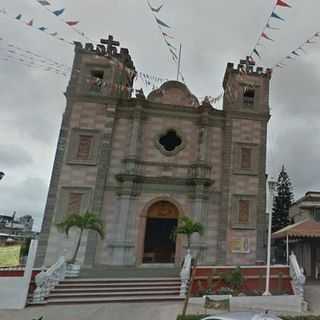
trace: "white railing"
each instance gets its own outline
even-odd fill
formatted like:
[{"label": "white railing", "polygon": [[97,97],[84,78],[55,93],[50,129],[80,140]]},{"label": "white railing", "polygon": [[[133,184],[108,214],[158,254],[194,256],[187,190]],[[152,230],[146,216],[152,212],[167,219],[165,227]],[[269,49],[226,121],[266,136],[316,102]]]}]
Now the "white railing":
[{"label": "white railing", "polygon": [[289,261],[290,275],[292,279],[292,286],[295,294],[298,295],[303,296],[304,294],[304,287],[306,279],[305,277],[303,268],[300,268],[295,254],[292,252],[289,258]]},{"label": "white railing", "polygon": [[182,269],[180,273],[180,278],[181,282],[180,289],[180,296],[185,296],[187,293],[190,277],[191,274],[192,258],[190,251],[188,248],[187,253],[185,257]]},{"label": "white railing", "polygon": [[55,264],[50,267],[47,271],[43,271],[36,275],[35,279],[36,287],[35,292],[34,290],[33,296],[32,303],[41,303],[49,296],[50,292],[60,281],[64,280],[66,272],[66,262],[64,257],[62,255]]}]

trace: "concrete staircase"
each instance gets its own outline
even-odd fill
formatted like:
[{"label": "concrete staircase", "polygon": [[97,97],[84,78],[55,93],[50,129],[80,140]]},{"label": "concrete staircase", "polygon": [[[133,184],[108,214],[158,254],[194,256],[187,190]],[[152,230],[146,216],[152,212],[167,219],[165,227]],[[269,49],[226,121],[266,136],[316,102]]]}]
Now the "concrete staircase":
[{"label": "concrete staircase", "polygon": [[180,286],[180,279],[177,277],[141,277],[137,278],[127,277],[125,278],[90,278],[68,279],[59,283],[51,292],[47,300],[47,304],[73,304],[96,303],[134,302],[158,302],[179,301],[184,300],[179,296]]}]

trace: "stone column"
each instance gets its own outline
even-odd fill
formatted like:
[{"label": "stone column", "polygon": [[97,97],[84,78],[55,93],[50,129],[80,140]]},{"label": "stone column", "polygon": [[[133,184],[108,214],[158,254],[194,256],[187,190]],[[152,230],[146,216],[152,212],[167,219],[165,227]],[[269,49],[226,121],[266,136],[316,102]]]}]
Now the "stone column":
[{"label": "stone column", "polygon": [[135,210],[134,212],[135,199],[138,194],[137,189],[137,181],[139,173],[139,148],[141,144],[142,126],[141,127],[142,117],[142,107],[137,99],[132,116],[131,127],[129,131],[128,138],[127,152],[126,157],[123,161],[123,172],[119,178],[121,184],[119,194],[119,207],[116,227],[115,237],[111,244],[113,255],[113,264],[118,265],[134,265],[136,261],[134,249],[135,245],[134,239],[132,239],[132,229],[134,226]]},{"label": "stone column", "polygon": [[129,132],[127,150],[126,158],[124,160],[124,171],[127,173],[137,173],[138,167],[137,161],[139,157],[138,152],[139,147],[141,144],[141,137],[142,131],[141,133],[142,125],[141,127],[142,115],[142,107],[140,104],[136,104],[134,108],[135,108],[132,115],[131,128]]}]

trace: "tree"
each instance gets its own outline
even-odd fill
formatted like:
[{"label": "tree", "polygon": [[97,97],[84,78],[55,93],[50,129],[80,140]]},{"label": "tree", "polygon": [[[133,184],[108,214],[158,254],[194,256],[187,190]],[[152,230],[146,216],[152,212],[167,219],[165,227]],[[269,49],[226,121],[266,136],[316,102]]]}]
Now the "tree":
[{"label": "tree", "polygon": [[203,235],[204,229],[203,225],[201,223],[193,221],[190,217],[185,216],[181,218],[180,218],[178,227],[175,231],[176,234],[181,234],[186,236],[187,238],[187,249],[190,250],[191,244],[191,237],[194,233],[198,233],[199,235]]},{"label": "tree", "polygon": [[278,231],[286,226],[290,224],[289,215],[289,209],[292,203],[294,196],[293,197],[292,186],[289,177],[286,171],[284,166],[282,166],[282,169],[279,175],[276,188],[276,196],[274,197],[272,213],[272,232]]},{"label": "tree", "polygon": [[[204,230],[204,226],[200,223],[195,221],[194,222],[192,218],[185,216],[180,219],[180,220],[177,228],[175,232],[175,234],[181,234],[186,236],[187,238],[187,247],[188,253],[190,253],[191,241],[191,237],[194,233],[198,233],[199,235],[203,235]],[[186,295],[182,313],[182,319],[185,319],[185,317],[189,300],[189,299],[191,292],[192,283],[194,275],[194,274],[195,267],[191,273],[191,278],[189,284],[188,290]],[[195,260],[193,264],[194,266],[196,265],[196,261]]]},{"label": "tree", "polygon": [[74,264],[76,260],[80,246],[82,237],[84,230],[92,230],[97,232],[103,240],[105,234],[104,231],[104,225],[101,219],[94,213],[87,212],[83,214],[71,214],[66,217],[62,222],[56,225],[59,230],[63,232],[68,236],[71,228],[76,228],[80,229],[80,232],[77,244],[73,256],[69,262],[69,263]]}]

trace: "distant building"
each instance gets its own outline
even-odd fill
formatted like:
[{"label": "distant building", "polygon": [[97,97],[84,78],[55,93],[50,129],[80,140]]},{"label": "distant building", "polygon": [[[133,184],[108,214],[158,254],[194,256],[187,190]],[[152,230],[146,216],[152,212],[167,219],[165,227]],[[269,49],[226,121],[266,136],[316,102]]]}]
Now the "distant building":
[{"label": "distant building", "polygon": [[289,251],[293,251],[296,255],[300,266],[304,268],[305,273],[308,278],[315,279],[320,279],[320,192],[308,191],[304,196],[293,203],[289,210],[289,217],[291,220],[292,224],[274,233],[273,238],[278,239],[282,238],[288,241]]},{"label": "distant building", "polygon": [[34,220],[31,215],[23,215],[25,216],[15,218],[15,212],[12,216],[4,215],[0,215],[0,233],[5,234],[7,234],[11,236],[16,235],[14,236],[25,237],[33,237],[36,233],[32,232],[32,228],[33,226]]},{"label": "distant building", "polygon": [[292,220],[294,222],[298,222],[302,220],[308,219],[312,219],[318,222],[320,222],[320,192],[312,191],[307,191],[303,197],[294,202],[290,208],[289,212],[289,216]]}]

